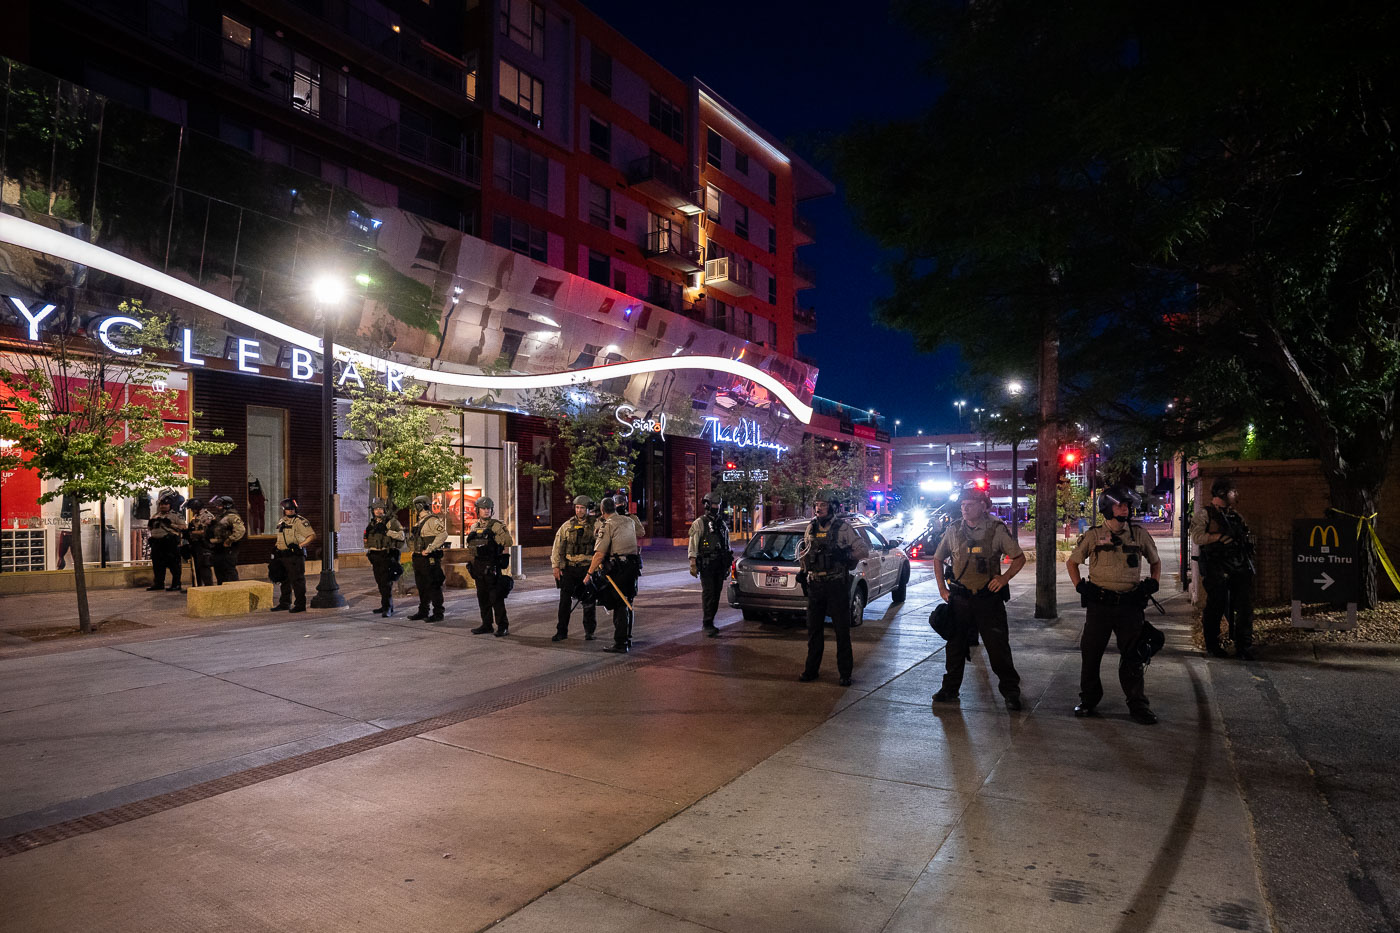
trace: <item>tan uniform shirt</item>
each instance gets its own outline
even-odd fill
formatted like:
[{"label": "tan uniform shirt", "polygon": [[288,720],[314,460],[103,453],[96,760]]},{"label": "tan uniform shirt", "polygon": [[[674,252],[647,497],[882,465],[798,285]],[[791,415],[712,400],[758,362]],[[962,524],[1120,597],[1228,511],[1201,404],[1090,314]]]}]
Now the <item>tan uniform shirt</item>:
[{"label": "tan uniform shirt", "polygon": [[194,517],[189,520],[188,527],[189,536],[192,544],[199,546],[208,546],[208,530],[215,520],[211,511],[206,508],[199,511]]},{"label": "tan uniform shirt", "polygon": [[309,521],[298,514],[289,519],[284,516],[277,526],[277,533],[275,546],[277,550],[289,550],[302,548],[308,540],[315,536]]},{"label": "tan uniform shirt", "polygon": [[148,520],[149,537],[153,540],[158,540],[168,537],[180,538],[181,534],[187,527],[186,521],[179,512],[173,510],[166,513],[157,513]]},{"label": "tan uniform shirt", "polygon": [[[366,533],[365,542],[368,550],[373,551],[390,550],[388,549],[401,550],[400,545],[405,541],[405,534],[397,518],[387,514],[383,522],[385,527],[383,532],[374,534]],[[370,522],[371,527],[376,524],[376,520],[371,517]]]},{"label": "tan uniform shirt", "polygon": [[808,566],[807,557],[815,540],[831,533],[834,525],[836,529],[833,546],[849,555],[852,571],[858,563],[869,555],[869,543],[848,519],[833,518],[824,529],[816,519],[809,523],[804,534],[803,558],[800,562],[803,569],[815,577],[819,572],[817,568]]},{"label": "tan uniform shirt", "polygon": [[418,523],[413,527],[410,539],[410,549],[416,553],[421,551],[429,555],[441,548],[447,541],[446,525],[442,517],[430,512],[420,513]]},{"label": "tan uniform shirt", "polygon": [[984,589],[992,578],[1001,574],[1002,555],[1014,559],[1023,556],[1023,552],[1005,524],[989,515],[977,526],[971,526],[964,520],[954,522],[945,530],[934,553],[934,560],[941,562],[952,557],[952,575],[949,582],[955,582],[974,592]]},{"label": "tan uniform shirt", "polygon": [[[494,532],[495,541],[506,555],[514,544],[513,539],[504,523],[493,517],[488,519],[478,519],[471,527],[468,532],[468,539],[473,534],[486,534],[490,532]],[[469,544],[468,546],[470,560],[476,560],[476,549]],[[507,576],[512,576],[509,565],[504,568],[500,568],[500,574]]]},{"label": "tan uniform shirt", "polygon": [[591,516],[586,515],[583,519],[571,518],[558,528],[551,552],[551,569],[563,569],[568,565],[581,565],[586,568],[591,559],[597,536],[599,522]]},{"label": "tan uniform shirt", "polygon": [[[1106,590],[1123,593],[1132,590],[1150,570],[1150,566],[1161,561],[1151,535],[1140,525],[1130,522],[1125,529],[1116,535],[1104,523],[1091,528],[1080,537],[1069,557],[1069,562],[1081,564],[1087,561],[1089,565],[1089,581]],[[1124,548],[1135,549],[1139,556],[1137,568],[1129,566],[1131,551]]]},{"label": "tan uniform shirt", "polygon": [[636,532],[636,527],[629,517],[616,513],[604,516],[594,548],[594,555],[600,554],[604,557],[636,555],[640,553]]},{"label": "tan uniform shirt", "polygon": [[229,510],[219,517],[209,529],[210,544],[220,544],[224,546],[230,546],[240,543],[246,536],[246,527],[242,519],[235,511]]},{"label": "tan uniform shirt", "polygon": [[1223,516],[1238,515],[1231,508],[1216,508],[1207,503],[1198,505],[1193,512],[1189,528],[1191,541],[1199,548],[1215,542],[1209,540],[1211,535],[1229,534],[1231,529],[1215,516]]}]

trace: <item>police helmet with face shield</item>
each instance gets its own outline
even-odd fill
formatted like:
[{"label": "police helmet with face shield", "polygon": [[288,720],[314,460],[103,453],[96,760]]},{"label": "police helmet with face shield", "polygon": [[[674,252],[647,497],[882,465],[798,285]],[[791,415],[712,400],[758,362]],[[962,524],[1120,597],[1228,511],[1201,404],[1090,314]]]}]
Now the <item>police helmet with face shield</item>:
[{"label": "police helmet with face shield", "polygon": [[1098,499],[1097,505],[1099,513],[1106,519],[1115,519],[1114,509],[1116,505],[1122,504],[1126,505],[1131,509],[1140,505],[1140,498],[1137,493],[1120,484],[1116,484],[1103,490]]}]

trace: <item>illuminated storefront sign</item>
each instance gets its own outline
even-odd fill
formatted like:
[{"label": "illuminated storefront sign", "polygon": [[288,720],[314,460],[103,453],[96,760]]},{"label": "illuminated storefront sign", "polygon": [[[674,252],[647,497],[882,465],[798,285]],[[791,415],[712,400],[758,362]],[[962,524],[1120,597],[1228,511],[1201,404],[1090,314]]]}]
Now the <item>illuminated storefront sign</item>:
[{"label": "illuminated storefront sign", "polygon": [[[735,469],[722,471],[721,476],[722,480],[726,482],[741,482],[745,477],[745,471]],[[754,481],[761,482],[765,482],[769,479],[769,474],[767,470],[756,469],[748,471],[748,478]]]},{"label": "illuminated storefront sign", "polygon": [[625,438],[637,433],[644,433],[655,434],[665,441],[665,431],[668,417],[663,412],[656,419],[631,417],[635,412],[634,406],[627,404],[617,406],[615,410],[615,419],[629,430],[620,435]]},{"label": "illuminated storefront sign", "polygon": [[[773,394],[802,423],[810,423],[814,411],[776,377],[751,365],[719,356],[678,356],[618,362],[577,370],[527,375],[490,375],[406,366],[335,345],[334,358],[361,369],[385,374],[386,381],[406,378],[425,383],[472,389],[515,391],[595,383],[634,375],[693,369],[724,372],[756,383]],[[238,305],[191,284],[86,241],[7,214],[0,214],[0,241],[105,272],[165,294],[256,330],[285,345],[320,354],[322,341],[311,334]],[[34,312],[16,298],[9,299],[26,322],[31,340],[39,340],[40,323],[54,310],[49,304]],[[239,368],[248,372],[260,349],[259,341],[240,344]],[[299,357],[293,352],[293,378],[310,379],[310,356]],[[199,365],[187,330],[184,341],[185,363]],[[740,446],[765,446],[778,452],[779,445],[750,443]]]},{"label": "illuminated storefront sign", "polygon": [[746,418],[741,418],[736,427],[726,427],[720,424],[719,419],[713,416],[705,418],[700,437],[709,436],[714,443],[742,448],[754,448],[772,450],[779,460],[783,452],[789,450],[788,446],[772,441],[764,440],[762,426]]}]

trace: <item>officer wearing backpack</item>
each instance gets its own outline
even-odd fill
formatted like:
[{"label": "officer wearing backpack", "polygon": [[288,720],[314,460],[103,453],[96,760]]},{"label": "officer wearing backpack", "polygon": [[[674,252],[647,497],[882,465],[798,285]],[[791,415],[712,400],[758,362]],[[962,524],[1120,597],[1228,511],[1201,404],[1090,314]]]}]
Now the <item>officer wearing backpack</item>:
[{"label": "officer wearing backpack", "polygon": [[509,630],[505,601],[515,582],[510,572],[510,549],[514,543],[512,537],[504,523],[493,517],[494,501],[487,497],[481,497],[476,504],[478,518],[469,531],[466,542],[472,557],[468,568],[476,587],[482,625],[470,631],[475,634],[493,633],[498,637],[507,635]]},{"label": "officer wearing backpack", "polygon": [[217,517],[208,531],[212,566],[219,585],[239,579],[237,567],[240,544],[247,537],[246,526],[235,509],[233,499],[228,496],[218,496],[209,504]]},{"label": "officer wearing backpack", "polygon": [[[556,534],[551,553],[551,568],[559,590],[557,629],[552,641],[557,642],[566,639],[575,593],[585,578],[593,554],[597,530],[597,519],[589,512],[593,502],[587,495],[579,495],[573,500],[574,516],[560,526]],[[594,640],[596,628],[596,603],[590,600],[583,600],[583,627],[586,640]]]},{"label": "officer wearing backpack", "polygon": [[719,634],[714,622],[725,578],[733,564],[733,555],[730,547],[729,530],[719,512],[719,500],[717,495],[707,495],[702,501],[704,512],[691,524],[688,547],[689,569],[692,576],[700,578],[702,586],[702,626],[706,636],[715,637]]},{"label": "officer wearing backpack", "polygon": [[850,686],[853,672],[853,654],[850,637],[851,617],[851,574],[869,553],[869,545],[846,518],[838,517],[841,502],[834,497],[815,503],[816,516],[808,526],[799,548],[799,580],[808,595],[807,618],[808,650],[804,670],[798,679],[809,683],[817,678],[824,650],[825,618],[831,616],[837,644],[837,665],[841,686]]}]

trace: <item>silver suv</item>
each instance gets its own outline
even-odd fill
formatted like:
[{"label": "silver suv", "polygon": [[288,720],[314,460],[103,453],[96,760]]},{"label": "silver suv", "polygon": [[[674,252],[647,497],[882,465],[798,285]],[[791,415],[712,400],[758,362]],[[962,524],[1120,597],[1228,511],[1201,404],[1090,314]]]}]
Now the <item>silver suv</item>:
[{"label": "silver suv", "polygon": [[[754,535],[732,569],[728,595],[729,606],[742,610],[743,619],[754,620],[777,614],[806,614],[806,598],[796,579],[798,569],[797,548],[811,519],[792,519],[765,527]],[[899,538],[886,540],[865,516],[843,515],[840,520],[850,522],[858,534],[865,537],[870,548],[870,555],[860,562],[852,576],[851,593],[852,625],[860,625],[866,604],[887,594],[898,604],[904,601],[910,576],[910,563]]]}]

